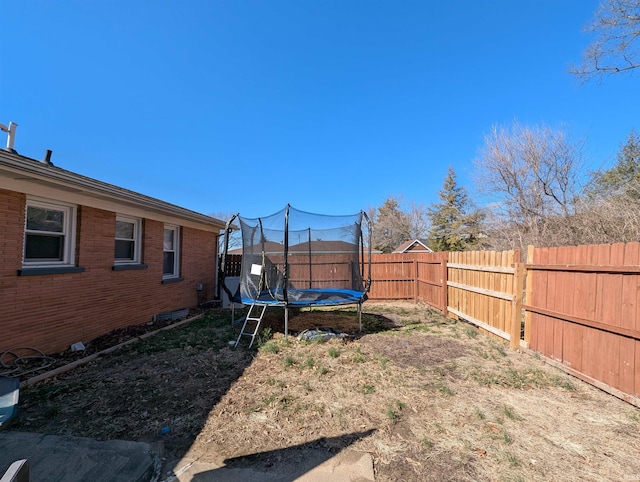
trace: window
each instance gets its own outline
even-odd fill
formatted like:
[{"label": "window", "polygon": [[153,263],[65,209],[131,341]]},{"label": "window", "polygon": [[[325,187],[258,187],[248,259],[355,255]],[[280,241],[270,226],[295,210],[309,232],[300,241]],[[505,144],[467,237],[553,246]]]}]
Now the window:
[{"label": "window", "polygon": [[163,279],[171,278],[175,278],[179,276],[179,227],[175,226],[165,225],[164,232],[163,252],[164,256],[163,267]]},{"label": "window", "polygon": [[76,211],[76,206],[67,204],[37,199],[28,199],[26,209],[25,236],[23,264],[29,267],[64,266],[74,266],[74,260]]},{"label": "window", "polygon": [[131,218],[123,216],[116,216],[116,222],[115,245],[114,264],[137,264],[141,262],[141,229],[142,223],[140,219],[136,218]]}]

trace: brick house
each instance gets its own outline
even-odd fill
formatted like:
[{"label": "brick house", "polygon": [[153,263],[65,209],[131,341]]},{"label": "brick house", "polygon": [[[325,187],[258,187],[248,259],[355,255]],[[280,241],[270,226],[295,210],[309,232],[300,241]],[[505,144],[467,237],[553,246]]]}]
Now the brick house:
[{"label": "brick house", "polygon": [[42,162],[19,155],[13,151],[0,149],[0,331],[0,352],[27,345],[49,353],[62,352],[75,342],[85,343],[115,329],[147,322],[156,314],[192,307],[215,296],[217,237],[225,222],[174,205],[56,167],[48,160]]}]

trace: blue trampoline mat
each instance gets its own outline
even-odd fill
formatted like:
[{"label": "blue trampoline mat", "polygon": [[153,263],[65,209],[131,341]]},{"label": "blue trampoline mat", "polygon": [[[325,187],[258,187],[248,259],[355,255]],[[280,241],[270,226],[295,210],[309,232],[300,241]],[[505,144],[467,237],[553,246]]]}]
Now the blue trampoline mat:
[{"label": "blue trampoline mat", "polygon": [[276,291],[262,291],[257,298],[251,298],[241,297],[235,300],[247,305],[258,302],[264,304],[296,306],[333,305],[361,303],[366,300],[365,292],[353,290],[324,288],[325,289],[291,289],[287,290],[288,303],[284,302],[282,290]]}]

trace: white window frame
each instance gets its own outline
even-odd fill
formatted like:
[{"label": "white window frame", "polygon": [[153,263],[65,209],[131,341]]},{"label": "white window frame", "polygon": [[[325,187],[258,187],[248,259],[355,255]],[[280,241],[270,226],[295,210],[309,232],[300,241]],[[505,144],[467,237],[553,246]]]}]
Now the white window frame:
[{"label": "white window frame", "polygon": [[116,223],[119,221],[133,224],[134,229],[133,232],[133,239],[129,239],[114,237],[116,241],[133,241],[134,245],[133,254],[133,259],[126,258],[115,258],[115,249],[114,252],[114,265],[141,264],[142,230],[142,219],[138,218],[121,215],[116,215]]},{"label": "white window frame", "polygon": [[[179,278],[180,274],[179,272],[180,262],[180,226],[175,225],[165,224],[163,232],[163,279],[168,279]],[[172,273],[164,273],[164,252],[174,252],[174,264]],[[165,248],[164,241],[164,235],[166,230],[173,230],[173,249],[169,250]]]},{"label": "white window frame", "polygon": [[[35,197],[28,197],[26,201],[25,211],[24,237],[23,250],[23,267],[27,268],[44,267],[52,267],[75,266],[76,224],[77,226],[77,205]],[[45,231],[27,230],[28,211],[30,207],[34,207],[64,212],[63,213],[62,233],[59,233],[63,240],[62,259],[53,260],[31,259],[26,259],[27,239],[27,235],[36,235],[41,234],[46,235],[51,233]]]}]

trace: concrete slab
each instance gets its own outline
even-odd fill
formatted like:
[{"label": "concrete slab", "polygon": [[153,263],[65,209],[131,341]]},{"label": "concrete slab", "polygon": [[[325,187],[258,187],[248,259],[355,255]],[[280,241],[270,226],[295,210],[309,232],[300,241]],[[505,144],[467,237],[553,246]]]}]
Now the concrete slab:
[{"label": "concrete slab", "polygon": [[92,439],[66,436],[59,436],[3,430],[0,434],[0,477],[13,462],[20,459],[28,459],[30,471],[30,482],[111,482],[115,481],[138,482],[148,482],[157,477],[158,464],[150,446],[146,443],[116,440],[110,441],[97,441]]},{"label": "concrete slab", "polygon": [[291,457],[284,457],[266,470],[248,467],[237,467],[233,461],[213,462],[209,456],[207,461],[184,458],[177,463],[173,470],[173,474],[165,478],[163,482],[293,482],[374,482],[373,460],[369,454],[349,449],[345,449],[333,456],[328,455],[327,450],[312,449],[290,452]]}]

